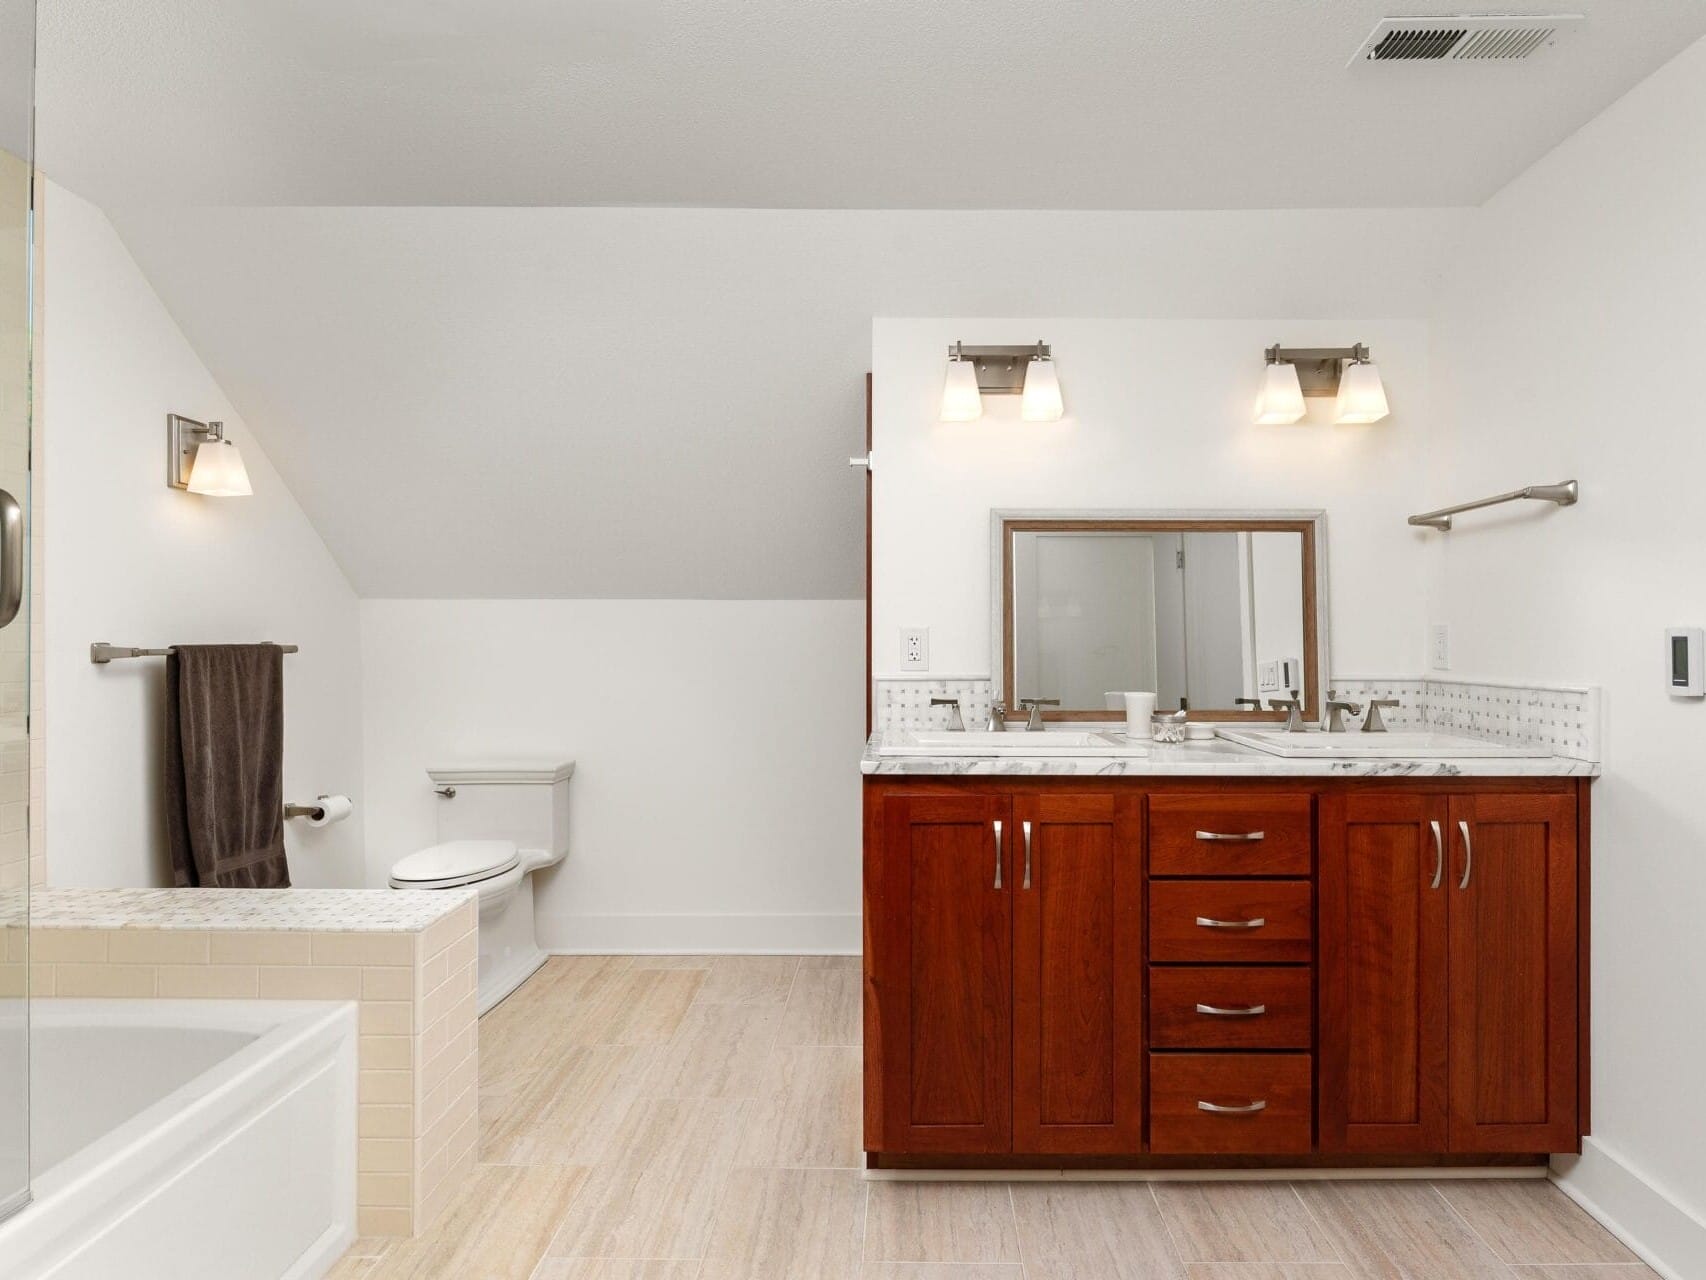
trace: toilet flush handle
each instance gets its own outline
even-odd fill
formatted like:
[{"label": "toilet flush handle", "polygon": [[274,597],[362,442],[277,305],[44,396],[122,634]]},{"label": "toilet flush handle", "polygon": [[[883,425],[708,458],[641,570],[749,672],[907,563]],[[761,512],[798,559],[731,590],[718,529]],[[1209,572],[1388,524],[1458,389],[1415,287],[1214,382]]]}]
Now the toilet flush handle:
[{"label": "toilet flush handle", "polygon": [[457,793],[456,787],[449,785],[440,785],[435,788],[435,794],[444,799],[454,799]]}]

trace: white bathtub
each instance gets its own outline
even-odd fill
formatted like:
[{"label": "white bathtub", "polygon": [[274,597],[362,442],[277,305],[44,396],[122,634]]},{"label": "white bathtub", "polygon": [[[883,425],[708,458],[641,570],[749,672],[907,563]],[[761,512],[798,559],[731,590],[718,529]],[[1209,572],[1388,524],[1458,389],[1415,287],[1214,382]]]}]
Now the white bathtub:
[{"label": "white bathtub", "polygon": [[352,1003],[155,1000],[39,1000],[32,1002],[32,1203],[0,1225],[0,1269],[7,1280],[304,1280],[322,1275],[355,1237],[356,1009]]}]

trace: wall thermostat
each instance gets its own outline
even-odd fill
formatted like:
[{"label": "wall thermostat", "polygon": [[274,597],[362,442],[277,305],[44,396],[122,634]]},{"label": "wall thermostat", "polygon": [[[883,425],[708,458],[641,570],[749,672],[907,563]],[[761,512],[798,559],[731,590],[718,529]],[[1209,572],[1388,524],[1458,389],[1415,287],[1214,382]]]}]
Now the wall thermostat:
[{"label": "wall thermostat", "polygon": [[1667,631],[1668,684],[1671,697],[1706,698],[1706,680],[1703,675],[1703,652],[1706,648],[1706,631],[1698,628],[1672,628]]}]

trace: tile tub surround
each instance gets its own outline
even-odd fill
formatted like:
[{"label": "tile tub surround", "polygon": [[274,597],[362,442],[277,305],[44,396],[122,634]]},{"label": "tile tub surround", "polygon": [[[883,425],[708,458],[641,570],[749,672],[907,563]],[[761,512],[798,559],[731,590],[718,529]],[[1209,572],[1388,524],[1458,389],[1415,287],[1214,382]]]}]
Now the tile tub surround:
[{"label": "tile tub surround", "polygon": [[473,1168],[477,1135],[477,900],[474,891],[46,889],[36,891],[32,902],[31,985],[35,995],[64,997],[317,999],[355,1001],[359,1006],[358,1228],[364,1236],[411,1236],[435,1221]]},{"label": "tile tub surround", "polygon": [[[1341,698],[1361,703],[1373,698],[1397,698],[1402,705],[1383,714],[1392,729],[1442,731],[1512,746],[1541,747],[1556,756],[1597,763],[1602,759],[1602,694],[1598,687],[1379,676],[1334,676],[1333,689]],[[874,686],[873,729],[947,730],[950,708],[930,706],[931,697],[958,697],[966,709],[968,727],[983,727],[994,698],[992,681],[987,677],[879,678]]]}]

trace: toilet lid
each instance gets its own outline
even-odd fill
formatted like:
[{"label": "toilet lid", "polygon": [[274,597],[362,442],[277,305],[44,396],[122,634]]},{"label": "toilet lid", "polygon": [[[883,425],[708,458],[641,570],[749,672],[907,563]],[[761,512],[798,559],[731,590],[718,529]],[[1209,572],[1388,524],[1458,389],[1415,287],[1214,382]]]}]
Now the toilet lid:
[{"label": "toilet lid", "polygon": [[429,847],[400,859],[392,869],[392,880],[398,882],[452,884],[470,883],[502,874],[518,864],[519,854],[515,842],[498,840],[457,840]]}]

